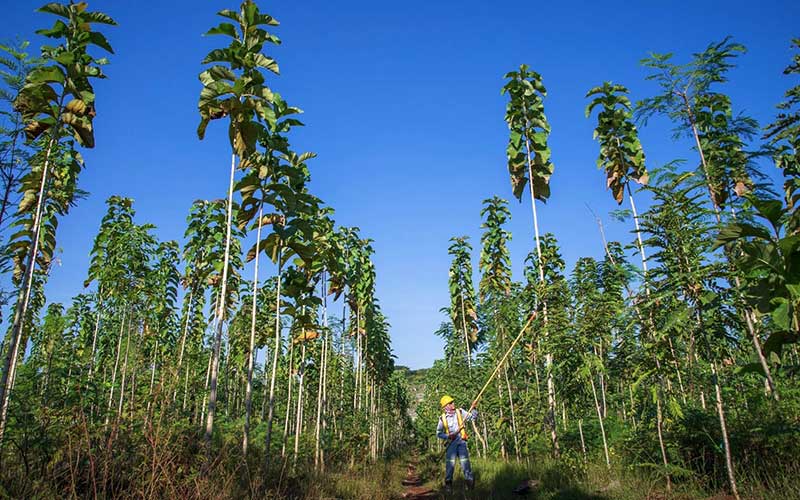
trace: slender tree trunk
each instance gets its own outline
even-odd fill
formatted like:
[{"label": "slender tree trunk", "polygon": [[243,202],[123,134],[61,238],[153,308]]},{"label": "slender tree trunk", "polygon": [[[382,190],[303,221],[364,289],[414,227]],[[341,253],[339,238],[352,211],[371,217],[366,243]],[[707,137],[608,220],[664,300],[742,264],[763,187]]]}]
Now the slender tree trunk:
[{"label": "slender tree trunk", "polygon": [[[46,187],[49,179],[50,156],[55,145],[61,124],[61,116],[66,89],[64,90],[59,100],[59,109],[48,146],[45,154],[35,213],[31,228],[32,238],[27,256],[24,277],[17,298],[10,336],[10,343],[7,350],[5,365],[0,382],[0,447],[2,446],[4,433],[7,420],[8,405],[15,378],[20,343],[22,339],[22,333],[27,315],[36,263],[36,257],[39,251],[41,225]],[[23,346],[22,351],[24,355],[25,346]]]},{"label": "slender tree trunk", "polygon": [[290,338],[288,373],[287,399],[283,430],[281,457],[285,458],[286,447],[288,435],[291,431],[292,419],[291,421],[292,405],[293,383],[294,377],[292,371],[294,363],[293,355],[294,347],[294,339]]},{"label": "slender tree trunk", "polygon": [[207,407],[207,393],[208,387],[210,380],[212,359],[213,357],[209,352],[209,357],[207,365],[207,371],[205,379],[204,388],[204,395],[203,400],[201,406],[201,415],[200,422],[204,421]]},{"label": "slender tree trunk", "polygon": [[127,311],[123,311],[118,339],[118,343],[116,351],[115,362],[111,380],[109,397],[106,412],[105,426],[108,422],[114,395],[114,390],[119,362],[121,350],[122,339],[124,335],[125,320]]},{"label": "slender tree trunk", "polygon": [[323,269],[321,284],[322,306],[322,319],[323,333],[320,357],[320,367],[317,396],[317,408],[315,430],[315,443],[314,466],[315,470],[319,471],[321,458],[320,439],[322,416],[325,405],[325,392],[327,372],[327,351],[329,332],[328,332],[327,309],[326,280],[326,275]]},{"label": "slender tree trunk", "polygon": [[225,250],[223,261],[221,289],[219,301],[216,311],[216,331],[212,356],[212,362],[210,388],[208,403],[208,413],[206,418],[205,441],[209,457],[211,452],[211,441],[213,430],[213,425],[216,412],[217,390],[220,351],[224,321],[224,316],[227,304],[227,291],[228,269],[230,258],[233,194],[236,155],[232,152],[227,205]]},{"label": "slender tree trunk", "polygon": [[129,352],[130,342],[130,328],[128,331],[126,342],[126,349],[122,369],[122,375],[119,401],[117,415],[118,421],[121,417],[125,391],[125,387],[127,376],[127,364]]},{"label": "slender tree trunk", "polygon": [[281,299],[282,263],[282,250],[279,246],[278,251],[278,263],[276,301],[275,343],[273,347],[273,358],[271,374],[269,398],[267,422],[267,431],[265,441],[265,471],[268,471],[271,455],[271,442],[272,428],[274,416],[274,405],[275,383],[277,372],[278,355],[281,349],[280,307]]},{"label": "slender tree trunk", "polygon": [[588,460],[587,459],[587,452],[585,444],[584,435],[582,429],[582,419],[578,419],[578,426],[582,452],[584,457],[584,461]]},{"label": "slender tree trunk", "polygon": [[[550,426],[550,433],[553,449],[553,453],[556,458],[560,457],[560,452],[555,421],[555,391],[552,370],[553,357],[551,352],[545,355],[545,361],[547,372],[548,400],[548,422]],[[527,161],[532,208],[539,275],[541,285],[545,284],[537,214],[535,192],[533,184],[533,174],[530,139],[526,132],[525,136]],[[546,303],[543,303],[543,319],[545,331],[547,330],[548,319]],[[525,111],[525,116],[526,128],[529,123],[527,115],[527,111]]]},{"label": "slender tree trunk", "polygon": [[462,323],[464,338],[466,349],[467,362],[468,366],[468,370],[471,370],[471,357],[470,344],[466,324],[465,308],[464,301],[463,290],[460,290],[460,295]]},{"label": "slender tree trunk", "polygon": [[[181,337],[179,355],[178,361],[176,369],[176,373],[179,375],[182,364],[185,351],[185,344],[188,333],[189,322],[192,312],[192,303],[194,296],[194,286],[190,286],[190,288],[187,303],[186,317],[185,318],[183,331]],[[176,387],[173,394],[173,402],[176,400],[178,388]]]},{"label": "slender tree trunk", "polygon": [[188,394],[188,384],[190,368],[188,364],[187,365],[185,371],[185,376],[183,396],[182,405],[181,410],[184,411],[186,410],[186,406]]},{"label": "slender tree trunk", "polygon": [[[2,202],[0,206],[0,227],[2,227],[2,224],[5,220],[5,216],[12,188],[16,181],[13,176],[13,173],[11,173],[6,181]],[[14,138],[14,144],[12,144],[12,151],[15,151],[16,135]],[[14,161],[13,158],[9,164],[13,166]]]},{"label": "slender tree trunk", "polygon": [[488,457],[488,442],[489,436],[487,427],[486,422],[486,418],[481,417],[481,426],[483,437],[483,441],[481,442],[485,445],[484,454],[484,458]]},{"label": "slender tree trunk", "polygon": [[667,491],[671,493],[671,475],[669,471],[669,464],[664,443],[662,430],[663,428],[663,419],[661,401],[661,388],[659,388],[656,398],[657,412],[657,431],[659,442],[659,444],[666,476],[666,483]]},{"label": "slender tree trunk", "polygon": [[[498,408],[499,412],[500,420],[502,423],[504,420],[503,404],[502,403],[503,399],[502,392],[501,383],[499,379],[497,379],[497,384],[498,400],[500,404]],[[506,441],[505,437],[501,433],[500,440],[500,445],[501,456],[504,461],[507,460]]]},{"label": "slender tree trunk", "polygon": [[555,458],[559,458],[560,456],[555,416],[556,403],[555,394],[555,388],[552,371],[553,361],[553,357],[551,353],[546,354],[547,377],[548,399],[549,410],[548,411],[548,418],[550,426],[550,435],[553,446],[553,453]]},{"label": "slender tree trunk", "polygon": [[319,470],[320,462],[320,442],[321,420],[323,409],[323,389],[326,367],[326,354],[327,344],[325,338],[323,339],[320,356],[320,371],[318,383],[317,400],[317,406],[315,426],[315,437],[314,466],[315,470]]},{"label": "slender tree trunk", "polygon": [[[296,466],[297,458],[299,447],[299,441],[302,430],[303,397],[304,393],[305,363],[306,343],[304,339],[302,343],[301,352],[301,361],[299,371],[296,417],[292,466],[293,470]],[[303,338],[305,339],[305,329],[302,329]]]},{"label": "slender tree trunk", "polygon": [[[333,344],[331,332],[327,329],[327,320],[326,303],[324,302],[323,307],[324,323],[326,334],[326,341],[325,368],[323,372],[323,390],[322,409],[321,432],[323,436],[326,435],[328,427],[328,419],[327,415],[331,412],[331,402],[328,396],[328,379],[331,351],[333,349],[333,355],[336,356],[335,348]],[[324,447],[320,445],[320,471],[325,472],[325,451]]]},{"label": "slender tree trunk", "polygon": [[504,366],[504,373],[508,394],[512,426],[513,436],[515,448],[515,454],[517,462],[521,461],[520,460],[520,450],[517,429],[515,414],[515,409],[512,392],[508,376],[507,366]]},{"label": "slender tree trunk", "polygon": [[266,411],[267,403],[269,399],[269,376],[268,361],[270,354],[268,347],[269,346],[265,346],[264,351],[263,376],[263,383],[264,393],[262,397],[262,402],[261,406],[260,419],[261,421],[265,421],[266,417]]},{"label": "slender tree trunk", "polygon": [[[600,426],[603,443],[605,458],[607,466],[610,470],[610,462],[608,448],[604,426],[603,416],[598,399],[593,378],[590,375],[590,383],[592,390],[596,410]],[[581,432],[581,438],[582,436],[582,430]]]},{"label": "slender tree trunk", "polygon": [[737,487],[732,460],[723,404],[721,389],[717,372],[716,361],[711,361],[712,379],[714,385],[716,398],[716,404],[725,451],[726,466],[729,483],[733,496],[738,500],[740,498]]},{"label": "slender tree trunk", "polygon": [[252,407],[252,383],[255,349],[255,337],[257,310],[257,300],[259,277],[258,271],[259,267],[260,246],[263,212],[263,204],[259,210],[258,218],[254,268],[253,293],[251,311],[251,321],[250,338],[248,358],[248,367],[245,400],[245,416],[242,447],[243,452],[243,456],[247,456],[250,425],[250,419]]},{"label": "slender tree trunk", "polygon": [[[603,418],[607,418],[606,390],[605,378],[602,371],[598,375],[601,397],[601,406]],[[602,345],[602,338],[599,347],[593,349],[595,350],[595,354],[598,358],[601,367],[605,366],[604,365],[604,359]]]},{"label": "slender tree trunk", "polygon": [[532,348],[532,365],[534,373],[536,383],[536,387],[537,399],[541,399],[540,380],[538,370],[538,363],[536,353],[538,350],[540,344],[537,339],[536,348]]},{"label": "slender tree trunk", "polygon": [[474,420],[471,421],[474,435],[476,436],[478,440],[481,445],[480,454],[481,458],[486,458],[487,454],[487,446],[486,441],[484,436],[482,436]]},{"label": "slender tree trunk", "polygon": [[[156,340],[155,348],[153,353],[151,371],[151,378],[149,387],[148,391],[147,414],[149,413],[151,406],[153,390],[154,386],[155,376],[157,357],[158,345],[158,340]],[[145,416],[145,424],[147,420]]]},{"label": "slender tree trunk", "polygon": [[224,346],[224,356],[221,356],[218,363],[224,363],[224,369],[221,377],[222,379],[226,405],[225,406],[226,416],[230,416],[231,409],[231,405],[234,399],[231,395],[230,386],[230,375],[231,365],[229,361],[230,359],[230,350],[231,348],[229,336],[225,335],[223,339]]},{"label": "slender tree trunk", "polygon": [[[545,354],[545,366],[547,381],[547,387],[548,407],[547,420],[549,427],[551,440],[553,448],[553,454],[555,458],[560,458],[560,452],[557,433],[556,420],[556,409],[555,388],[553,376],[553,354],[549,352]],[[544,285],[543,265],[541,261],[541,253],[539,245],[538,228],[537,231],[537,247],[539,268],[540,282]],[[543,313],[545,331],[547,331],[548,320],[547,309],[547,304],[543,303]],[[535,199],[532,199],[532,204],[534,208],[534,220],[536,220],[535,205]],[[533,188],[531,184],[531,191],[533,197]]]}]

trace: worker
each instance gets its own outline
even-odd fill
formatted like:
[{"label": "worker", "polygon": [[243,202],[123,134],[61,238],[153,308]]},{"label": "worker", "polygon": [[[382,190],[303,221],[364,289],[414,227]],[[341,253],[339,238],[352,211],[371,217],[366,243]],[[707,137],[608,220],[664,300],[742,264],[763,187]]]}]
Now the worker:
[{"label": "worker", "polygon": [[440,404],[444,412],[440,417],[437,428],[437,437],[446,441],[446,465],[445,488],[448,492],[452,490],[452,481],[457,457],[460,461],[461,467],[467,485],[471,490],[474,486],[474,479],[472,471],[466,442],[468,438],[465,427],[465,423],[477,419],[477,410],[474,409],[470,412],[456,407],[453,398],[445,394],[440,400]]}]

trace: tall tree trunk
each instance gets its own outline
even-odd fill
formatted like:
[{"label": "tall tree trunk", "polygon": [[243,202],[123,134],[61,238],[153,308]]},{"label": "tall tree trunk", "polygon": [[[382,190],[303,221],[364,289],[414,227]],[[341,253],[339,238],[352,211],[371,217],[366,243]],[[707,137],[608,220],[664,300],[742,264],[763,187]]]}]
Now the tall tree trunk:
[{"label": "tall tree trunk", "polygon": [[538,370],[538,363],[536,353],[540,345],[540,344],[537,338],[536,348],[532,345],[531,355],[532,357],[532,366],[534,373],[536,383],[536,387],[537,399],[541,399],[541,387],[539,375]]},{"label": "tall tree trunk", "polygon": [[189,377],[190,367],[187,362],[187,365],[185,371],[184,389],[181,410],[184,411],[186,410],[187,399],[188,393],[188,383]]},{"label": "tall tree trunk", "polygon": [[[66,90],[63,90],[59,102],[59,109],[45,155],[34,218],[32,222],[31,231],[32,236],[29,250],[26,257],[26,265],[23,280],[18,293],[10,335],[10,343],[7,349],[5,364],[0,383],[0,446],[2,446],[10,397],[15,377],[19,351],[25,320],[28,315],[28,309],[33,283],[36,260],[39,250],[41,226],[46,188],[49,178],[50,157],[58,136],[61,123],[61,116]],[[25,345],[21,352],[25,353]]]},{"label": "tall tree trunk", "polygon": [[[590,375],[590,383],[592,390],[596,410],[600,426],[603,443],[605,458],[607,466],[610,470],[610,462],[605,430],[604,429],[604,423],[603,416],[597,394],[593,377]],[[581,438],[582,436],[582,430],[581,432]]]},{"label": "tall tree trunk", "polygon": [[266,409],[269,398],[269,376],[268,361],[270,354],[268,346],[265,346],[264,351],[263,376],[263,383],[264,393],[262,397],[262,402],[261,407],[260,418],[261,422],[266,420]]},{"label": "tall tree trunk", "polygon": [[[336,353],[331,334],[327,327],[327,314],[326,309],[323,309],[324,319],[324,324],[326,327],[326,341],[325,368],[323,372],[323,390],[322,409],[321,432],[323,436],[327,433],[328,425],[328,414],[332,412],[332,405],[328,393],[328,389],[329,385],[328,381],[331,350],[336,357]],[[320,471],[325,472],[325,450],[323,446],[320,446]]]},{"label": "tall tree trunk", "polygon": [[117,413],[117,419],[119,420],[121,417],[123,404],[124,400],[126,379],[127,379],[127,364],[129,352],[130,342],[130,328],[127,335],[125,355],[124,358],[121,375],[122,375],[119,401]]},{"label": "tall tree trunk", "polygon": [[282,272],[282,250],[279,246],[278,251],[278,260],[276,304],[275,341],[273,348],[273,358],[270,383],[267,423],[267,431],[265,441],[265,472],[268,471],[271,455],[271,451],[270,447],[274,414],[274,405],[275,383],[277,372],[278,355],[281,349],[280,307]]},{"label": "tall tree trunk", "polygon": [[[293,470],[296,467],[297,457],[299,449],[299,441],[302,431],[303,401],[304,391],[305,369],[306,340],[302,341],[301,356],[301,361],[299,371],[296,418],[292,466]],[[301,331],[305,340],[305,330],[304,327]]]},{"label": "tall tree trunk", "polygon": [[487,446],[486,441],[484,436],[482,436],[474,420],[472,420],[471,423],[473,430],[474,435],[476,436],[478,440],[481,445],[481,449],[479,450],[481,458],[487,458]]},{"label": "tall tree trunk", "polygon": [[460,296],[462,324],[467,358],[468,370],[471,370],[471,355],[469,338],[466,325],[466,320],[463,290],[459,290]]},{"label": "tall tree trunk", "polygon": [[255,349],[255,337],[257,310],[257,296],[259,288],[259,263],[261,235],[263,212],[263,204],[259,210],[258,218],[254,268],[253,293],[251,311],[251,320],[250,339],[248,357],[248,365],[245,400],[245,417],[242,446],[243,456],[247,456],[250,425],[250,419],[252,407],[252,383]]},{"label": "tall tree trunk", "polygon": [[292,405],[293,383],[294,376],[292,372],[294,363],[293,353],[294,349],[294,339],[292,339],[290,333],[290,339],[288,372],[287,379],[288,377],[287,399],[283,430],[282,443],[281,457],[285,458],[286,447],[288,435],[291,431],[292,419],[291,421]]},{"label": "tall tree trunk", "polygon": [[[154,350],[152,359],[151,374],[151,378],[149,386],[148,392],[147,413],[149,413],[151,407],[152,397],[155,379],[155,375],[157,358],[158,344],[158,340],[156,340],[156,344]],[[145,424],[147,420],[145,417]],[[179,381],[177,377],[175,378]]]},{"label": "tall tree trunk", "polygon": [[204,395],[202,403],[201,416],[201,423],[205,418],[205,414],[207,407],[207,393],[211,375],[211,368],[213,360],[213,357],[210,352],[209,354],[207,366],[207,371],[205,379],[204,388]]},{"label": "tall tree trunk", "polygon": [[206,419],[205,439],[208,456],[211,452],[211,441],[216,410],[218,374],[219,370],[219,360],[225,312],[226,308],[228,269],[230,257],[233,196],[236,154],[232,152],[227,205],[225,249],[224,253],[220,296],[216,311],[216,331],[212,356],[212,362],[210,388],[208,403],[208,413]]},{"label": "tall tree trunk", "polygon": [[582,419],[578,419],[578,426],[582,452],[584,457],[584,461],[586,461],[587,457],[587,453],[585,444],[584,435],[582,429]]},{"label": "tall tree trunk", "polygon": [[656,395],[657,415],[657,431],[662,459],[666,476],[666,483],[667,491],[671,493],[671,475],[669,471],[669,464],[664,443],[662,430],[663,428],[663,418],[661,400],[662,396],[661,392],[662,390],[660,386]]},{"label": "tall tree trunk", "polygon": [[104,426],[108,424],[111,407],[113,401],[116,378],[120,357],[122,341],[124,334],[126,315],[127,311],[123,310],[123,314],[121,319],[120,330],[118,338],[118,342],[116,351],[114,368],[113,368],[108,402],[106,410],[106,417]]},{"label": "tall tree trunk", "polygon": [[730,449],[728,434],[725,418],[721,389],[717,371],[716,362],[712,360],[711,364],[712,376],[712,380],[715,390],[716,404],[725,451],[726,467],[729,483],[733,496],[738,500],[740,499],[737,487]]},{"label": "tall tree trunk", "polygon": [[[545,362],[547,373],[548,401],[548,415],[547,419],[550,426],[550,434],[554,455],[557,459],[560,455],[555,418],[556,407],[555,400],[555,391],[552,370],[553,357],[551,353],[546,353],[545,358]],[[545,283],[539,232],[535,192],[533,184],[533,166],[531,158],[531,151],[530,138],[526,132],[525,136],[527,161],[529,180],[529,186],[531,198],[537,255],[537,259],[540,283],[544,285]],[[548,320],[547,309],[547,304],[543,300],[543,319],[545,331],[547,331]],[[526,110],[525,112],[526,130],[529,123]]]},{"label": "tall tree trunk", "polygon": [[[5,186],[2,201],[0,205],[0,227],[2,227],[2,224],[5,220],[5,216],[6,212],[9,202],[10,195],[12,188],[16,183],[17,179],[14,178],[13,173],[10,173],[7,180],[5,180]],[[15,135],[11,149],[12,153],[16,148],[15,146],[16,142],[16,135]],[[8,163],[13,166],[14,160],[13,159]]]},{"label": "tall tree trunk", "polygon": [[317,407],[315,425],[315,432],[314,439],[315,443],[314,448],[314,469],[319,471],[320,459],[320,443],[321,419],[324,405],[323,404],[323,389],[326,367],[326,354],[327,344],[325,339],[323,337],[320,355],[320,371],[318,379],[317,400]]},{"label": "tall tree trunk", "polygon": [[315,428],[315,442],[314,465],[315,470],[319,471],[321,458],[320,441],[322,414],[324,410],[325,402],[325,391],[327,372],[327,349],[329,333],[328,331],[327,310],[326,279],[325,271],[323,270],[321,283],[323,330],[322,344],[320,356],[320,367],[317,396],[317,408]]},{"label": "tall tree trunk", "polygon": [[[604,375],[602,370],[598,375],[601,397],[601,406],[603,418],[607,418],[606,390],[606,383]],[[602,345],[602,340],[601,338],[599,347],[596,349],[595,353],[598,357],[601,367],[605,366],[604,365],[604,359]]]},{"label": "tall tree trunk", "polygon": [[553,447],[553,453],[555,458],[560,458],[560,451],[558,441],[555,414],[556,409],[555,388],[552,371],[553,361],[553,357],[551,353],[547,353],[545,358],[546,362],[547,372],[548,404],[549,407],[548,414],[548,419],[550,427],[550,435]]},{"label": "tall tree trunk", "polygon": [[517,462],[521,461],[520,460],[520,450],[517,429],[515,414],[515,408],[510,384],[508,374],[507,366],[504,366],[504,373],[508,394],[512,426],[513,436],[515,448],[515,454]]},{"label": "tall tree trunk", "polygon": [[[500,419],[502,423],[504,420],[503,406],[502,402],[503,400],[501,384],[499,378],[496,385],[498,394],[498,400],[500,403],[498,407]],[[501,456],[505,462],[507,460],[506,441],[505,437],[501,433],[500,440],[500,446]]]},{"label": "tall tree trunk", "polygon": [[[185,347],[186,339],[188,334],[189,322],[192,312],[192,303],[194,296],[194,286],[190,286],[190,288],[187,303],[187,308],[183,331],[181,337],[178,362],[176,369],[176,373],[179,375],[182,364],[185,351]],[[176,385],[173,395],[173,403],[176,399],[178,389]]]}]

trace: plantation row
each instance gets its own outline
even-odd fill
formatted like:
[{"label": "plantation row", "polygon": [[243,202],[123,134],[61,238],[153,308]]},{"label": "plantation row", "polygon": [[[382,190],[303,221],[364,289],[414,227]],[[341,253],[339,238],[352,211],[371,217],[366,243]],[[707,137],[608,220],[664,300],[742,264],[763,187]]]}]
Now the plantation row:
[{"label": "plantation row", "polygon": [[[218,12],[226,20],[206,33],[226,37],[227,45],[209,52],[202,63],[198,136],[202,140],[211,121],[226,122],[231,150],[226,199],[196,201],[189,211],[183,249],[174,241],[158,241],[150,224],[137,223],[132,199],[112,195],[93,245],[85,291],[66,305],[46,302],[44,291],[56,246],[58,221],[84,196],[77,179],[85,164],[78,150],[94,147],[95,96],[91,81],[105,77],[101,68],[107,61],[92,54],[97,48],[113,54],[106,36],[92,27],[116,25],[108,15],[88,10],[86,3],[48,4],[38,11],[58,17],[52,28],[37,31],[58,45],[42,47],[41,57],[28,56],[26,43],[4,48],[5,116],[10,124],[3,132],[4,227],[13,226],[5,258],[13,267],[13,312],[2,348],[4,363],[0,388],[0,496],[207,496],[224,484],[232,497],[278,488],[287,470],[325,469],[326,464],[374,460],[403,445],[409,424],[403,379],[394,373],[387,322],[374,296],[376,277],[370,242],[356,228],[336,227],[332,210],[309,191],[311,153],[299,153],[290,146],[291,129],[303,125],[296,117],[301,112],[268,86],[267,75],[279,73],[277,62],[262,52],[280,40],[267,30],[279,24],[250,0],[243,1],[239,9]],[[8,216],[15,190],[22,193],[16,215]],[[342,307],[341,318],[328,315],[329,299]],[[266,282],[259,273],[265,258],[273,271]],[[255,244],[244,253],[243,240],[255,233]],[[253,261],[254,276],[245,277],[244,263]]]},{"label": "plantation row", "polygon": [[[796,450],[800,440],[797,340],[800,329],[800,214],[797,210],[800,138],[800,85],[789,90],[774,122],[761,130],[753,119],[738,113],[723,90],[727,74],[744,47],[726,38],[679,65],[668,55],[653,54],[642,62],[661,93],[632,104],[624,86],[607,82],[587,92],[586,117],[596,119],[595,139],[599,144],[598,167],[607,172],[607,187],[616,201],[630,206],[617,214],[630,224],[631,242],[606,241],[599,218],[599,236],[605,249],[605,259],[579,258],[569,276],[553,233],[540,234],[536,201],[546,202],[555,169],[548,144],[550,129],[544,110],[546,92],[541,76],[524,65],[507,75],[508,168],[514,196],[521,200],[527,189],[532,203],[535,246],[525,260],[524,281],[513,282],[506,225],[511,216],[507,201],[496,196],[483,201],[477,294],[473,282],[472,247],[467,236],[451,238],[448,319],[436,332],[445,342],[445,357],[426,373],[426,396],[418,410],[417,431],[430,451],[436,450],[432,424],[440,416],[439,397],[449,393],[466,409],[534,311],[533,324],[479,404],[484,419],[473,427],[473,453],[522,460],[549,454],[576,476],[586,473],[588,464],[599,461],[615,474],[621,469],[659,480],[660,488],[698,494],[723,488],[740,499],[738,478],[744,477],[746,496],[758,498],[796,497]],[[635,122],[645,123],[654,116],[671,119],[676,135],[690,137],[696,148],[695,167],[682,168],[674,162],[649,173]],[[777,197],[761,168],[778,166],[785,174],[784,199]],[[800,74],[800,53],[784,73]],[[649,206],[642,214],[637,211],[637,198],[644,198]]]}]

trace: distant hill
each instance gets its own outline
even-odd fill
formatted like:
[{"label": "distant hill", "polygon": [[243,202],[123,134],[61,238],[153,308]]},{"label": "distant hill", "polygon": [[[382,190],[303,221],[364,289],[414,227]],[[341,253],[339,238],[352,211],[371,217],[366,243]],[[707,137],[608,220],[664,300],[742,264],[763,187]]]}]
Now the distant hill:
[{"label": "distant hill", "polygon": [[418,405],[424,397],[426,387],[424,381],[429,368],[425,368],[414,370],[398,364],[395,369],[405,375],[409,390],[410,405],[409,414],[413,420],[416,418],[416,409]]}]

